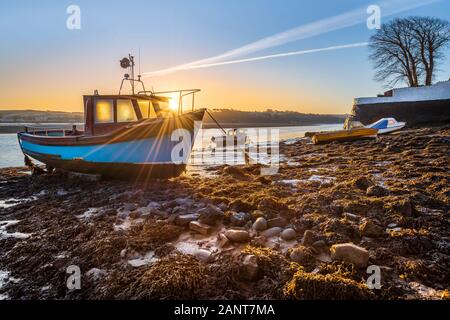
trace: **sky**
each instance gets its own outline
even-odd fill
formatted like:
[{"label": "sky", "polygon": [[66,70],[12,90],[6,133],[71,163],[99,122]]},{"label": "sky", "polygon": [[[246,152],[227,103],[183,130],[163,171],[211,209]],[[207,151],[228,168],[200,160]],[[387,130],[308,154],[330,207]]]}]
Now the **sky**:
[{"label": "sky", "polygon": [[[117,94],[125,70],[120,68],[119,60],[130,53],[135,54],[137,62],[136,71],[146,75],[144,79],[147,88],[157,91],[177,89],[198,88],[203,89],[196,97],[197,107],[226,108],[263,111],[267,109],[286,110],[310,113],[350,113],[353,97],[372,96],[385,91],[383,84],[373,81],[374,72],[368,56],[368,48],[364,45],[341,49],[311,50],[367,42],[375,30],[368,29],[366,8],[383,0],[317,0],[313,1],[289,0],[188,0],[113,1],[93,0],[51,1],[16,0],[0,2],[0,109],[32,109],[66,111],[83,111],[82,94],[92,94],[96,89],[101,94]],[[450,0],[409,0],[424,5],[398,10],[407,0],[390,0],[394,5],[381,10],[381,22],[387,22],[393,18],[414,15],[439,17],[446,20],[450,20]],[[81,9],[80,29],[69,30],[65,24],[70,15],[65,11],[69,5],[76,5]],[[450,76],[450,57],[440,68],[436,80],[447,80]],[[274,58],[252,61],[254,57],[268,56],[305,50],[313,51],[300,55],[284,55]],[[198,65],[207,62],[203,68],[175,68],[191,63]],[[250,60],[239,63],[213,64],[235,60]],[[174,72],[154,72],[174,68]]]}]

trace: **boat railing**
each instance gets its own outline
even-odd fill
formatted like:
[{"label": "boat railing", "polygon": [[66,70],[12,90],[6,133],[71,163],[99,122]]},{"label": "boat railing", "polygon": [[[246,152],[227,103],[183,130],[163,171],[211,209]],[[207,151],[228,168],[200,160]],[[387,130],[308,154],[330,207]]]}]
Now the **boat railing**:
[{"label": "boat railing", "polygon": [[187,96],[192,96],[191,103],[191,111],[194,111],[195,107],[195,93],[199,92],[202,90],[200,89],[181,89],[183,90],[162,91],[156,92],[149,90],[147,90],[139,91],[138,94],[151,95],[149,96],[166,95],[171,95],[175,94],[178,95],[178,115],[181,115],[183,112],[183,98]]},{"label": "boat railing", "polygon": [[39,127],[27,126],[25,126],[25,132],[33,135],[46,136],[58,136],[58,137],[71,135],[70,136],[76,135],[82,133],[82,132],[77,130],[75,125],[71,128],[73,129],[63,128]]}]

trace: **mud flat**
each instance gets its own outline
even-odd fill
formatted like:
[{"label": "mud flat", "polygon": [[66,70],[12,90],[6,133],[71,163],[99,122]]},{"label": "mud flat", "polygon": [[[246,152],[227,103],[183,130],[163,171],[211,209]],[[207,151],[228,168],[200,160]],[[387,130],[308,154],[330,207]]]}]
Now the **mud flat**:
[{"label": "mud flat", "polygon": [[[315,146],[305,139],[280,145],[283,160],[276,175],[262,177],[258,165],[210,168],[208,175],[187,174],[169,181],[138,182],[92,181],[55,175],[30,176],[24,168],[0,169],[0,299],[218,299],[448,299],[450,286],[450,161],[450,127],[435,127],[402,132],[377,139]],[[81,290],[67,290],[67,267],[71,265],[79,266],[81,273]],[[367,284],[368,266],[376,266],[381,273],[380,289],[370,289]]]}]

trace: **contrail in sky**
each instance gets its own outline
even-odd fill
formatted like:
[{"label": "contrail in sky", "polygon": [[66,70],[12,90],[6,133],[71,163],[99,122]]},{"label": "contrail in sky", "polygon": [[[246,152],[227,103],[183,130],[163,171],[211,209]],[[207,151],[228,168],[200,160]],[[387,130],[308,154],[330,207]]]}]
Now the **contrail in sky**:
[{"label": "contrail in sky", "polygon": [[204,68],[218,66],[248,62],[256,61],[275,58],[307,54],[312,53],[322,52],[335,50],[342,49],[353,48],[367,46],[370,42],[359,42],[361,43],[356,43],[344,45],[340,45],[327,47],[323,48],[313,49],[297,51],[283,53],[268,55],[255,57],[228,61],[212,63],[207,64],[193,65],[187,67],[183,70],[188,70]]},{"label": "contrail in sky", "polygon": [[[345,13],[313,22],[270,36],[240,47],[209,58],[202,59],[168,68],[151,72],[142,73],[142,77],[164,75],[184,70],[197,69],[193,66],[214,66],[225,60],[244,56],[256,52],[289,43],[295,41],[309,38],[359,24],[365,22],[368,17],[367,7],[362,7]],[[440,1],[441,0],[385,0],[372,4],[380,6],[382,18]],[[267,58],[261,57],[255,57],[247,61],[261,60]],[[247,62],[246,59],[241,59],[240,62]]]}]

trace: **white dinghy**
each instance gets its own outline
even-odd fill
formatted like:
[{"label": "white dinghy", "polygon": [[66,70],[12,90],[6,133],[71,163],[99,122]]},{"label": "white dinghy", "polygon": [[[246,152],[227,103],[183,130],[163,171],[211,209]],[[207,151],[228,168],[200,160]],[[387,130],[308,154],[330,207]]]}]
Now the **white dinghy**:
[{"label": "white dinghy", "polygon": [[378,134],[382,134],[389,133],[395,131],[400,130],[407,124],[404,122],[399,122],[394,118],[383,118],[365,127],[368,128],[378,129]]}]

